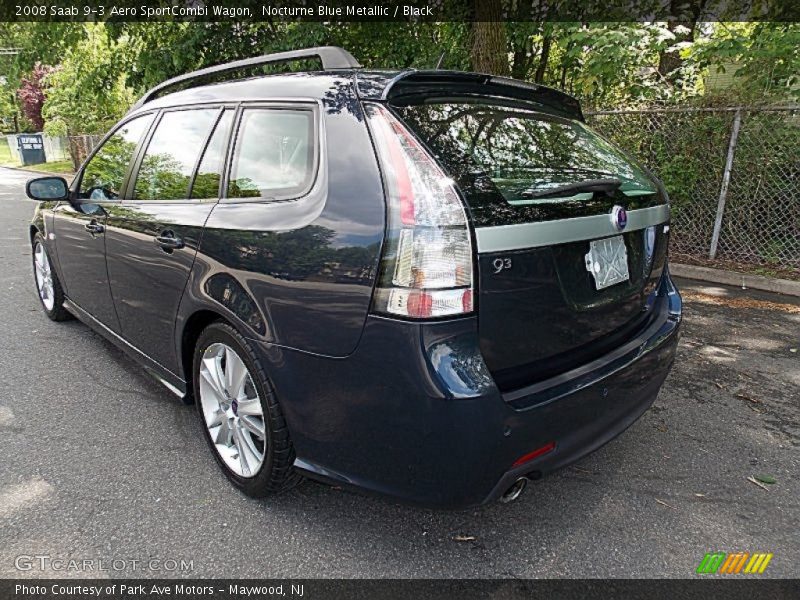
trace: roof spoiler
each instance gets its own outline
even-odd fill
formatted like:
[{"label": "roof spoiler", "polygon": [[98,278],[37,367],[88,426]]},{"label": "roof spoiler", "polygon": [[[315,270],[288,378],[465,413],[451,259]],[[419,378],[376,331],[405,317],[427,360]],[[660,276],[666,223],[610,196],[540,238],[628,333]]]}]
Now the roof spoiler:
[{"label": "roof spoiler", "polygon": [[580,103],[576,98],[558,90],[544,86],[510,78],[485,74],[439,70],[407,70],[399,73],[389,74],[377,72],[359,72],[357,76],[357,87],[361,99],[391,101],[398,102],[405,98],[412,99],[416,96],[470,96],[475,95],[514,99],[537,104],[563,116],[585,122]]},{"label": "roof spoiler", "polygon": [[249,67],[317,57],[321,61],[323,70],[357,69],[361,66],[351,54],[342,48],[333,46],[318,47],[270,54],[226,63],[205,68],[172,78],[152,88],[145,93],[132,108],[131,111],[138,109],[146,103],[156,98],[159,93],[182,83],[212,75]]}]

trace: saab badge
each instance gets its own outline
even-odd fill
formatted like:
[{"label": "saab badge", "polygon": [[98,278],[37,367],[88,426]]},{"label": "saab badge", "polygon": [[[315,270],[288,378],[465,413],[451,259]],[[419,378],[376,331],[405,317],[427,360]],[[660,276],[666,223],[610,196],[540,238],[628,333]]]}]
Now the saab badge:
[{"label": "saab badge", "polygon": [[616,205],[612,210],[611,215],[611,219],[614,226],[618,231],[624,230],[628,222],[628,218],[626,210],[622,206]]}]

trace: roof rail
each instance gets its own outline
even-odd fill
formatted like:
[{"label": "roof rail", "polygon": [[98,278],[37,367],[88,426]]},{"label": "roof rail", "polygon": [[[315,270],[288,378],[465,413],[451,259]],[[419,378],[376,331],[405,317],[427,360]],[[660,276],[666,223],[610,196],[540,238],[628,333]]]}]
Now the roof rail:
[{"label": "roof rail", "polygon": [[323,70],[352,69],[361,67],[357,60],[348,52],[342,48],[333,46],[323,46],[304,49],[270,54],[226,63],[205,68],[172,78],[148,90],[130,110],[134,110],[154,99],[159,92],[184,82],[210,75],[243,68],[267,64],[284,62],[313,57],[318,57],[322,64]]}]

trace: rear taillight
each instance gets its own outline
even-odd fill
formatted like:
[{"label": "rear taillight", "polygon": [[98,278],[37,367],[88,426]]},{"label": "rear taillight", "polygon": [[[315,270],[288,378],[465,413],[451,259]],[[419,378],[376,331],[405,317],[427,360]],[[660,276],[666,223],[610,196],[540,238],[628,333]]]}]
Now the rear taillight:
[{"label": "rear taillight", "polygon": [[414,318],[432,318],[470,313],[473,309],[473,293],[472,246],[465,210],[453,184],[405,126],[384,105],[368,103],[365,108],[385,180],[388,210],[387,236],[373,308],[378,312]]}]

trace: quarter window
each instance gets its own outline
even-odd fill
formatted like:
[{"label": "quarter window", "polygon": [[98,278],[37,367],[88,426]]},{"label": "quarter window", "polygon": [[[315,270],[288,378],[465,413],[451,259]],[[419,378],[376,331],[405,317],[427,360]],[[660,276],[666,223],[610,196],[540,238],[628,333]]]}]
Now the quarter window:
[{"label": "quarter window", "polygon": [[155,116],[154,113],[134,118],[119,127],[112,136],[108,138],[87,164],[82,176],[79,194],[80,198],[101,201],[118,199],[124,179],[137,146],[144,133],[148,130]]},{"label": "quarter window", "polygon": [[158,124],[140,165],[134,190],[134,198],[141,200],[167,200],[188,198],[190,180],[197,160],[220,109],[197,109],[166,112]]},{"label": "quarter window", "polygon": [[274,200],[295,197],[303,193],[311,183],[314,163],[313,128],[313,113],[309,110],[269,109],[247,109],[243,111],[236,141],[227,192],[229,198],[259,198]]}]

